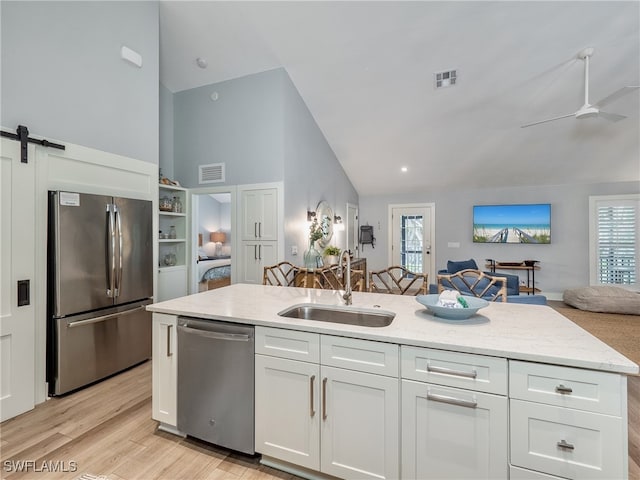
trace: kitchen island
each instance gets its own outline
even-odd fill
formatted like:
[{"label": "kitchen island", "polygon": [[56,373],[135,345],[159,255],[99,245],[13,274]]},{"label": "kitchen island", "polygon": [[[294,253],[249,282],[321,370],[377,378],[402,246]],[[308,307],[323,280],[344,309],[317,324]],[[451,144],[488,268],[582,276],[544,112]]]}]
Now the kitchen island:
[{"label": "kitchen island", "polygon": [[148,306],[154,313],[154,417],[166,429],[176,429],[175,410],[176,361],[175,328],[178,316],[256,325],[256,451],[263,454],[263,462],[309,477],[327,475],[349,478],[453,478],[471,475],[475,478],[627,478],[627,430],[626,375],[639,373],[637,365],[547,306],[493,303],[466,321],[449,321],[432,316],[412,297],[354,292],[352,309],[383,310],[396,313],[393,322],[387,327],[367,327],[282,317],[277,313],[295,304],[343,305],[341,292],[323,290],[239,284]]}]

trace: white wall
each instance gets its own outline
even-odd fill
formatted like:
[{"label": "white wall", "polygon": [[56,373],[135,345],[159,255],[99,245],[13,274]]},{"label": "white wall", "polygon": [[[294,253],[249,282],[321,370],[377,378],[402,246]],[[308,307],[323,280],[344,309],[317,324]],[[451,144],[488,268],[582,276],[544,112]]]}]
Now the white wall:
[{"label": "white wall", "polygon": [[[367,245],[362,255],[367,258],[368,269],[377,269],[386,267],[388,263],[388,205],[394,203],[413,203],[434,202],[436,213],[436,270],[446,268],[447,260],[462,260],[472,258],[483,268],[485,258],[492,258],[502,261],[518,261],[526,259],[540,260],[541,271],[536,272],[536,286],[542,289],[543,293],[561,294],[565,289],[589,284],[588,215],[588,196],[593,195],[602,195],[636,193],[640,192],[640,182],[622,182],[605,184],[587,184],[489,189],[472,189],[429,191],[421,194],[386,196],[369,196],[360,198],[360,223],[373,225],[376,242],[375,250]],[[513,244],[473,244],[472,239],[472,206],[478,204],[501,204],[506,203],[551,203],[551,245]],[[448,248],[448,242],[460,242],[460,248]]]},{"label": "white wall", "polygon": [[[174,174],[183,186],[192,187],[205,186],[198,184],[198,166],[214,163],[226,163],[226,183],[205,185],[237,185],[281,181],[283,176],[282,70],[273,70],[253,75],[174,93]],[[210,97],[213,92],[218,92],[218,100],[212,101]]]},{"label": "white wall", "polygon": [[[153,1],[125,2],[97,1],[86,2],[30,1],[1,1],[0,5],[1,21],[1,54],[2,62],[1,119],[2,127],[13,131],[19,124],[27,126],[33,135],[84,146],[158,164],[159,26],[158,3]],[[143,68],[138,68],[120,59],[120,50],[123,44],[143,55]]]},{"label": "white wall", "polygon": [[[308,245],[307,209],[314,210],[321,200],[327,200],[336,214],[346,218],[346,202],[358,204],[358,195],[310,112],[283,68],[175,93],[173,102],[174,121],[174,176],[184,186],[197,188],[198,165],[222,162],[226,163],[226,182],[217,185],[235,185],[284,182],[284,244],[285,260],[302,264],[302,254]],[[339,232],[331,243],[344,248],[344,232]],[[298,246],[299,256],[291,255],[291,246]],[[219,93],[216,101],[210,100],[213,92]],[[170,115],[170,108],[163,109],[162,115]],[[169,158],[162,152],[162,158]]]}]

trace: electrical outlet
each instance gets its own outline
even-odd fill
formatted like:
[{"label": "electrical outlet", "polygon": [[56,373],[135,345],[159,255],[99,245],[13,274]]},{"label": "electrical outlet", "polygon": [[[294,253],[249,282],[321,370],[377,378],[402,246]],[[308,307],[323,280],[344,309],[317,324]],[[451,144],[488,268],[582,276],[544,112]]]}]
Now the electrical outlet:
[{"label": "electrical outlet", "polygon": [[298,251],[297,246],[293,245],[295,246],[291,246],[291,254],[292,256],[296,256],[298,253]]},{"label": "electrical outlet", "polygon": [[460,242],[448,242],[448,248],[460,248]]}]

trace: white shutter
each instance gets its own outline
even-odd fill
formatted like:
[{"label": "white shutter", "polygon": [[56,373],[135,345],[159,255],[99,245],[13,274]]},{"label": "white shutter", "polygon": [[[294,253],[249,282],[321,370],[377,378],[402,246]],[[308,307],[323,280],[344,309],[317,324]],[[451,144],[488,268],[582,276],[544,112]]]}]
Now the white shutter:
[{"label": "white shutter", "polygon": [[638,231],[640,224],[639,200],[632,198],[622,198],[616,199],[604,199],[595,201],[596,239],[596,283],[601,284],[634,285],[638,280],[639,251],[638,246],[640,241]]}]

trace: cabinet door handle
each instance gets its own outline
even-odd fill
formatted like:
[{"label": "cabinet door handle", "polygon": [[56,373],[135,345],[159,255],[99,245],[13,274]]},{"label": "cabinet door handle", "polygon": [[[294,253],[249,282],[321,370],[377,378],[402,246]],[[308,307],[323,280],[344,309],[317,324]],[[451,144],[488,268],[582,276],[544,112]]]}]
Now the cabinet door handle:
[{"label": "cabinet door handle", "polygon": [[258,225],[258,237],[260,238],[262,237],[261,228],[261,222],[259,222]]},{"label": "cabinet door handle", "polygon": [[557,442],[557,447],[568,450],[574,450],[575,448],[575,446],[574,445],[567,442],[563,439],[559,442]]},{"label": "cabinet door handle", "polygon": [[310,378],[310,417],[314,417],[316,412],[315,413],[314,402],[314,385],[316,376],[313,374]]},{"label": "cabinet door handle", "polygon": [[255,260],[259,259],[257,257],[257,245],[254,245],[254,260]]},{"label": "cabinet door handle", "polygon": [[172,356],[171,345],[171,333],[173,325],[167,325],[167,337],[166,354],[167,358]]},{"label": "cabinet door handle", "polygon": [[564,394],[571,394],[572,392],[572,388],[564,386],[565,385],[561,384],[557,386],[556,386],[555,390],[557,393]]},{"label": "cabinet door handle", "polygon": [[471,408],[477,408],[477,401],[472,401],[460,399],[453,397],[443,395],[427,393],[427,400],[456,405]]},{"label": "cabinet door handle", "polygon": [[257,238],[258,236],[257,230],[258,226],[257,228],[258,223],[256,222],[254,222],[254,237]]},{"label": "cabinet door handle", "polygon": [[473,379],[477,378],[477,372],[475,369],[470,372],[461,371],[442,367],[438,367],[427,365],[427,372],[443,374],[464,377],[469,378],[473,378]]},{"label": "cabinet door handle", "polygon": [[261,245],[258,245],[258,259],[261,260],[262,260]]},{"label": "cabinet door handle", "polygon": [[325,377],[322,382],[322,416],[323,420],[327,420],[327,409],[326,394],[327,378]]}]

